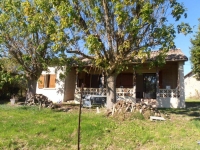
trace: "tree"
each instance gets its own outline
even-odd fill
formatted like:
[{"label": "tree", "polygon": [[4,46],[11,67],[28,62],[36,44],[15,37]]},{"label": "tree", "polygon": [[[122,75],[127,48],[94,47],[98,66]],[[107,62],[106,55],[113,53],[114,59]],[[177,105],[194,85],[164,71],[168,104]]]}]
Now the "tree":
[{"label": "tree", "polygon": [[24,80],[23,76],[17,68],[18,68],[18,65],[14,59],[4,58],[0,58],[0,95],[1,97],[10,96],[14,94],[18,94],[18,93],[20,89],[24,89],[26,88],[23,82],[24,82]]},{"label": "tree", "polygon": [[[173,40],[176,33],[175,27],[171,24],[167,24],[167,16],[170,11],[173,18],[178,21],[185,11],[184,7],[175,0],[83,0],[85,1],[77,0],[17,0],[13,1],[1,0],[0,7],[0,45],[6,54],[17,60],[28,82],[28,86],[30,95],[35,94],[36,82],[42,71],[47,69],[48,64],[55,52],[70,53],[89,59],[93,65],[104,71],[107,77],[107,89],[108,107],[111,108],[116,99],[115,82],[117,75],[126,68],[129,63],[133,61],[144,62],[147,58],[152,48],[157,47],[161,48],[164,53],[174,46]],[[190,29],[188,24],[183,23],[177,26],[179,32],[187,33]]]},{"label": "tree", "polygon": [[17,76],[16,77],[14,76],[18,74],[16,62],[11,59],[5,58],[0,58],[0,89],[2,89],[2,87],[3,87],[5,83],[10,82],[10,83],[14,80],[18,80],[16,79],[21,77]]},{"label": "tree", "polygon": [[1,55],[8,57],[15,60],[19,65],[20,69],[27,81],[29,94],[30,96],[36,93],[36,85],[37,81],[43,70],[46,70],[49,63],[52,57],[54,57],[54,52],[59,46],[53,42],[55,38],[59,38],[59,33],[56,29],[59,25],[53,15],[53,11],[51,3],[47,0],[24,0],[26,1],[18,0],[13,0],[9,1],[5,0],[0,0],[0,41]]},{"label": "tree", "polygon": [[[194,72],[197,79],[200,79],[200,24],[199,25],[198,30],[195,36],[194,35],[194,39],[191,39],[192,48],[191,46],[190,50],[191,48],[191,59],[190,57],[192,64],[192,71]],[[200,19],[199,18],[199,23],[200,23]]]},{"label": "tree", "polygon": [[160,48],[164,53],[168,51],[169,48],[174,48],[175,46],[173,41],[177,32],[182,32],[186,33],[190,31],[189,25],[184,23],[180,24],[176,27],[172,24],[168,24],[166,16],[169,15],[176,21],[180,19],[182,15],[188,16],[187,15],[183,6],[175,0],[83,0],[64,0],[62,1],[54,0],[54,7],[57,12],[61,29],[63,32],[63,38],[67,39],[67,43],[66,52],[89,59],[92,64],[103,71],[107,77],[107,104],[108,108],[111,108],[116,99],[115,83],[117,75],[123,70],[126,69],[127,65],[134,61],[143,62],[147,59],[152,49],[156,47]]}]

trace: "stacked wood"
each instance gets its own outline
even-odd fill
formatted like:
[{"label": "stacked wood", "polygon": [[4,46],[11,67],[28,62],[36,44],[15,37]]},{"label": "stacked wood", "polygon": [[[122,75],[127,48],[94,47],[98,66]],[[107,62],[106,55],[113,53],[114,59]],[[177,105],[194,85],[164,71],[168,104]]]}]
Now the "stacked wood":
[{"label": "stacked wood", "polygon": [[52,101],[48,99],[45,95],[41,94],[35,94],[35,95],[31,97],[27,100],[26,100],[25,104],[29,106],[35,105],[39,105],[41,107],[48,107],[53,108],[54,106]]},{"label": "stacked wood", "polygon": [[148,117],[150,117],[150,115],[156,116],[160,117],[161,115],[159,111],[155,106],[153,102],[153,104],[149,103],[148,104],[143,102],[144,101],[142,101],[138,103],[132,101],[118,100],[120,101],[116,101],[118,102],[113,106],[112,115],[117,114],[129,112],[135,112],[137,111],[144,115],[148,113]]},{"label": "stacked wood", "polygon": [[112,115],[115,113],[121,113],[122,112],[123,113],[128,111],[132,112],[134,108],[135,105],[136,104],[130,101],[120,100],[118,100],[116,104],[113,106]]},{"label": "stacked wood", "polygon": [[140,101],[148,105],[152,105],[151,106],[156,108],[157,107],[157,103],[156,99],[143,99]]}]

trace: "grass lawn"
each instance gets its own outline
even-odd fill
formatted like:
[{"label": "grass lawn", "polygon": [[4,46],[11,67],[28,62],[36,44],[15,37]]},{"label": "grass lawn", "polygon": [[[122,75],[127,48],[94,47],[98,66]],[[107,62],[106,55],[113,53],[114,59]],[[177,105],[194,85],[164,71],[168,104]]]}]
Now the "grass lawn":
[{"label": "grass lawn", "polygon": [[[195,150],[200,149],[200,145],[198,145],[196,141],[200,141],[200,121],[198,117],[200,116],[200,108],[185,109],[162,109],[161,112],[169,114],[170,118],[165,121],[154,121],[146,120],[139,114],[133,114],[132,117],[123,121],[119,118],[110,117],[106,117],[103,109],[100,109],[100,113],[97,114],[95,109],[82,109],[81,134],[81,139],[80,146],[82,150],[130,150],[134,149],[139,150],[156,150],[154,149],[162,150],[164,149],[169,150],[176,149]],[[67,112],[60,112],[48,109],[43,109],[39,111],[37,107],[12,106],[8,104],[0,104],[0,113],[1,117],[0,122],[0,149],[9,150],[15,149],[34,150],[76,150],[78,138],[77,134],[78,118],[78,109],[72,109]]]},{"label": "grass lawn", "polygon": [[193,107],[200,106],[200,99],[196,98],[188,98],[184,101],[186,101],[186,106],[189,107]]},{"label": "grass lawn", "polygon": [[189,102],[200,102],[200,99],[196,98],[188,98],[184,101]]}]

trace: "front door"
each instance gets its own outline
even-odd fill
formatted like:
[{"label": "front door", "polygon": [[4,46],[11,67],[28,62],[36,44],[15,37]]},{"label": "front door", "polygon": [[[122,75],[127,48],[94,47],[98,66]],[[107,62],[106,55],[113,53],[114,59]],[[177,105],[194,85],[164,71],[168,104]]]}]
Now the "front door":
[{"label": "front door", "polygon": [[145,73],[144,75],[143,73],[144,89],[144,93],[143,97],[149,99],[155,99],[156,97],[156,82],[157,82],[156,78],[156,74],[154,73]]}]

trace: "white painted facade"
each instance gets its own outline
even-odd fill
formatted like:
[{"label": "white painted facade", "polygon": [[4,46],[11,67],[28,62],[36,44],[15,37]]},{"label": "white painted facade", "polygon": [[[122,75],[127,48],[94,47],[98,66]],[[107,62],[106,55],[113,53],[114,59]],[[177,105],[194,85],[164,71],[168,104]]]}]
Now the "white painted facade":
[{"label": "white painted facade", "polygon": [[187,74],[184,79],[185,89],[185,98],[200,98],[200,81],[195,78],[193,73],[191,72]]},{"label": "white painted facade", "polygon": [[64,98],[64,88],[65,90],[64,86],[65,86],[63,81],[59,78],[60,73],[64,73],[62,72],[64,71],[58,70],[57,71],[55,67],[50,67],[49,66],[48,71],[44,71],[43,70],[42,75],[51,74],[55,74],[56,76],[56,81],[55,88],[38,88],[38,82],[37,84],[36,93],[38,94],[42,94],[48,97],[49,99],[50,100],[54,102],[55,103],[62,102]]}]

